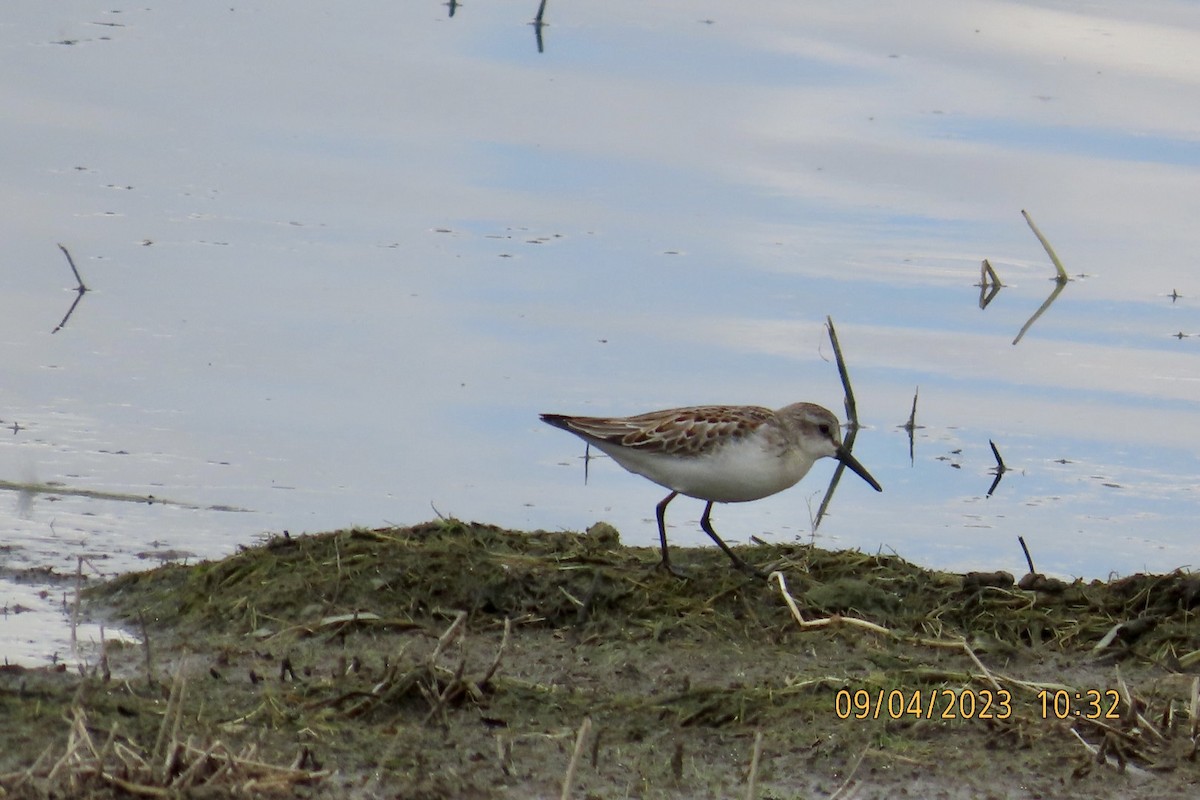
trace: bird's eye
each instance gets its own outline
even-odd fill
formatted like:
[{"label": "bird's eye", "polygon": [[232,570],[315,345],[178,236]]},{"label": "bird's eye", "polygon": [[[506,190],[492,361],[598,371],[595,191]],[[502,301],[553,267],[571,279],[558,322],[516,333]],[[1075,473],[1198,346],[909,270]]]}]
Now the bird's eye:
[{"label": "bird's eye", "polygon": [[830,435],[830,427],[828,423],[823,423],[818,426],[821,433],[826,436]]}]

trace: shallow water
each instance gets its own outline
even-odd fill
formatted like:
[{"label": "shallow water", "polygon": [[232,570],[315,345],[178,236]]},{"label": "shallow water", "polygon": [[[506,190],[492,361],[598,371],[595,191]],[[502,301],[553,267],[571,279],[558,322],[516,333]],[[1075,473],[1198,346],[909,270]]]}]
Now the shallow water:
[{"label": "shallow water", "polygon": [[[1193,4],[926,3],[758,4],[751,16],[722,3],[548,3],[539,53],[533,3],[389,4],[126,8],[73,3],[15,5],[0,30],[0,60],[23,79],[0,88],[10,118],[0,131],[8,257],[0,265],[0,340],[7,355],[0,418],[0,481],[68,490],[61,494],[7,488],[0,502],[3,572],[43,568],[98,575],[145,567],[164,551],[216,558],[271,531],[417,522],[439,513],[521,528],[581,528],[605,518],[631,543],[654,543],[653,506],[665,492],[603,460],[593,463],[584,486],[581,442],[537,422],[537,412],[622,414],[691,403],[820,403],[841,413],[841,389],[823,323],[835,319],[865,427],[854,450],[886,490],[845,481],[816,539],[826,546],[892,550],[930,567],[1025,570],[1016,536],[1025,536],[1040,570],[1066,576],[1169,570],[1197,562],[1200,329],[1191,256],[1198,209],[1200,33]],[[12,662],[71,656],[61,583],[0,581],[0,651]],[[728,541],[806,539],[831,464],[821,463],[800,487],[757,503],[719,508],[713,520]],[[1013,339],[1055,286],[1050,260],[1019,213],[1027,208],[1075,278],[1015,347]],[[674,541],[699,544],[701,502],[678,499],[670,510]],[[983,311],[976,285],[985,256],[1006,285]],[[67,245],[89,290],[60,330],[77,285],[58,243]],[[903,425],[920,386],[913,459]],[[992,494],[993,440],[1010,469]]]}]

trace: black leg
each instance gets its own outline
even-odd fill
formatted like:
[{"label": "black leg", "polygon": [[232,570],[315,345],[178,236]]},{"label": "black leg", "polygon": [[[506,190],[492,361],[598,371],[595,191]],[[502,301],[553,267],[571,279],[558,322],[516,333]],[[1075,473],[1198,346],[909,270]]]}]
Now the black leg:
[{"label": "black leg", "polygon": [[663,569],[672,574],[679,575],[673,569],[670,564],[668,547],[665,529],[665,513],[667,505],[679,494],[673,490],[669,495],[660,502],[656,507],[656,513],[661,545],[661,560],[658,565],[658,568]]},{"label": "black leg", "polygon": [[750,566],[735,553],[731,549],[718,535],[713,528],[710,521],[710,515],[713,505],[713,501],[708,501],[700,522],[702,528],[716,543],[732,561],[735,567],[748,574],[758,577],[765,577],[764,573]]}]

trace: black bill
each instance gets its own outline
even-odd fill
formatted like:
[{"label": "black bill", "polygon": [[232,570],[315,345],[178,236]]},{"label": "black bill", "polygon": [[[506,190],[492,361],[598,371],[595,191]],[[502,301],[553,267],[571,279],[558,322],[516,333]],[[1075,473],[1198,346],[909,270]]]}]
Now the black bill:
[{"label": "black bill", "polygon": [[848,450],[841,448],[838,452],[836,457],[844,464],[870,485],[877,491],[882,491],[882,487],[876,480],[866,469]]}]

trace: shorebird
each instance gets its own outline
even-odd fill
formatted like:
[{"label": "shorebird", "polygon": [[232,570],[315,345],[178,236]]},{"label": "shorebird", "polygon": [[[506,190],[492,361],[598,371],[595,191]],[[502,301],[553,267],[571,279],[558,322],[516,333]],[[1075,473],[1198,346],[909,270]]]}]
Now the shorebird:
[{"label": "shorebird", "polygon": [[656,507],[661,546],[661,568],[671,571],[665,527],[665,508],[679,494],[701,499],[707,503],[699,524],[740,570],[758,575],[715,533],[710,518],[713,503],[749,502],[781,492],[799,482],[820,457],[837,458],[879,492],[883,488],[842,444],[839,422],[833,413],[813,403],[796,403],[775,411],[757,406],[727,405],[676,408],[617,418],[540,414],[542,421],[575,434],[608,455],[628,471],[641,475],[671,491]]}]

